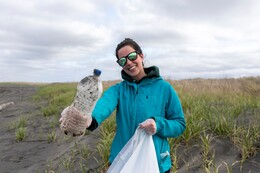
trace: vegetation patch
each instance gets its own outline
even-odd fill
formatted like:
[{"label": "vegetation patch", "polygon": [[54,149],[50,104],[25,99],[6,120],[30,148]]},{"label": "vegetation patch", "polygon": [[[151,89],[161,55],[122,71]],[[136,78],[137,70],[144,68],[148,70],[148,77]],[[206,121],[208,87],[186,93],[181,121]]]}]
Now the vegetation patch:
[{"label": "vegetation patch", "polygon": [[[168,80],[177,92],[181,100],[187,123],[187,127],[184,133],[180,137],[169,139],[172,151],[171,152],[173,164],[172,171],[174,172],[192,170],[197,170],[200,172],[219,172],[224,171],[231,172],[239,167],[239,171],[243,171],[243,166],[245,162],[259,155],[260,131],[260,77],[254,77],[250,78],[228,79],[202,79],[180,80],[176,81]],[[47,101],[47,106],[42,108],[43,113],[45,117],[54,116],[59,117],[62,110],[67,106],[71,104],[76,92],[76,83],[65,83],[63,84],[55,84],[45,85],[41,87],[34,99]],[[103,164],[102,168],[104,171],[107,167],[110,147],[114,136],[116,127],[115,122],[115,113],[103,123],[100,128],[101,139],[97,147],[99,154],[103,160]],[[216,157],[215,148],[216,141],[220,139],[224,139],[231,143],[238,153],[234,160],[230,161]],[[61,165],[67,170],[71,169],[72,165],[76,163],[74,153],[67,157],[61,159]],[[193,157],[192,161],[187,155],[183,154],[186,151],[193,151],[194,148],[199,149],[199,154]],[[51,130],[48,136],[49,142],[56,142],[56,137]],[[87,151],[80,150],[83,160],[89,155]],[[108,83],[104,82],[105,89],[119,81],[113,82]],[[86,170],[85,162],[81,162],[81,169]],[[58,123],[52,126],[58,126]],[[254,164],[259,167],[260,165]]]}]

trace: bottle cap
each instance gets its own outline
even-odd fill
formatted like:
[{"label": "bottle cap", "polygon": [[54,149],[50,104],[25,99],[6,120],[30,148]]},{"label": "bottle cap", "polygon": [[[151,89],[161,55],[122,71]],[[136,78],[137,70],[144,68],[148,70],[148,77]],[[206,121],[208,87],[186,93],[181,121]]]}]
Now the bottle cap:
[{"label": "bottle cap", "polygon": [[94,69],[94,72],[93,72],[95,76],[100,76],[101,74],[101,70],[97,69]]}]

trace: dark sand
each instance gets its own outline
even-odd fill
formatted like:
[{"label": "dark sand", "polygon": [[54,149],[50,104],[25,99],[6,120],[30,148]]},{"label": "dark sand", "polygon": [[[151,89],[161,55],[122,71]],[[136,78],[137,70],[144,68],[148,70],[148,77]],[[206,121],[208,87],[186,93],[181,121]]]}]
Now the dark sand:
[{"label": "dark sand", "polygon": [[[51,118],[44,117],[40,110],[43,103],[35,103],[31,100],[31,96],[35,93],[37,89],[35,86],[27,85],[16,85],[0,84],[0,105],[10,102],[14,102],[14,104],[8,106],[2,110],[0,110],[0,173],[20,173],[43,172],[52,172],[49,170],[53,170],[56,172],[82,172],[78,163],[73,170],[67,171],[60,167],[61,164],[60,157],[66,155],[70,155],[71,151],[75,148],[75,140],[79,146],[88,146],[91,154],[85,162],[89,170],[88,172],[96,172],[102,163],[101,159],[97,153],[96,146],[98,142],[99,136],[98,130],[94,131],[82,138],[72,138],[66,139],[58,127],[55,129],[57,137],[57,141],[48,143],[47,135],[51,130],[50,121],[51,123]],[[232,170],[232,173],[244,172],[259,173],[260,171],[260,157],[259,153],[255,156],[249,158],[243,165],[241,171],[240,165],[237,161],[241,160],[240,153],[234,145],[229,140],[218,137],[220,138],[214,138],[211,145],[212,150],[215,151],[215,165],[219,167],[219,172],[228,172],[224,162],[231,167],[231,163],[235,163]],[[179,146],[177,152],[179,165],[178,170],[179,173],[185,172],[197,173],[204,172],[201,164],[202,158],[198,144],[194,143],[194,146]],[[15,141],[15,129],[10,129],[10,124],[22,116],[28,117],[27,124],[27,136],[24,141],[18,142]]]},{"label": "dark sand", "polygon": [[[102,163],[100,158],[97,153],[95,148],[99,138],[98,135],[98,130],[87,135],[81,138],[70,138],[62,134],[58,127],[55,129],[57,138],[56,142],[48,142],[47,138],[47,134],[52,131],[51,128],[51,118],[44,117],[40,110],[43,103],[39,104],[32,101],[31,96],[35,93],[37,89],[35,86],[25,85],[20,86],[14,85],[0,84],[0,105],[10,102],[14,102],[14,104],[8,106],[0,111],[0,173],[20,173],[43,172],[53,170],[56,172],[72,172],[70,171],[66,171],[60,166],[61,164],[60,156],[69,156],[71,151],[75,148],[75,140],[77,143],[78,147],[87,146],[91,154],[86,162],[89,172],[94,172],[92,170],[96,170]],[[18,120],[22,116],[28,118],[26,127],[28,136],[26,137],[24,141],[16,142],[15,137],[15,129],[10,129],[10,124]],[[74,164],[76,165],[73,172],[81,172],[78,164]],[[64,159],[69,157],[63,157]]]}]

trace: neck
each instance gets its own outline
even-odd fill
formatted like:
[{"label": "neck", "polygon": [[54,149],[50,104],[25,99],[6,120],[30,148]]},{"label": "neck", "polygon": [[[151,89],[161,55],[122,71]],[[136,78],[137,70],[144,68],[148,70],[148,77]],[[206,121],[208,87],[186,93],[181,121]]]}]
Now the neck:
[{"label": "neck", "polygon": [[143,70],[140,74],[132,78],[134,79],[134,80],[138,82],[139,81],[144,77],[146,76],[146,74]]}]

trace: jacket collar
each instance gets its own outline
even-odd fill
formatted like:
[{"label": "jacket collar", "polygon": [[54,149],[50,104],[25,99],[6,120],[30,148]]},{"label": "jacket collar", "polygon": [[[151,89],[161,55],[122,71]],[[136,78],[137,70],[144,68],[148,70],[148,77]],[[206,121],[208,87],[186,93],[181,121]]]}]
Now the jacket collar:
[{"label": "jacket collar", "polygon": [[123,69],[121,72],[121,75],[123,79],[129,82],[135,83],[139,83],[145,79],[149,78],[153,78],[160,77],[159,70],[159,68],[155,66],[150,66],[152,67],[144,68],[144,70],[147,75],[145,76],[139,81],[138,82],[133,79],[127,74],[126,74]]}]

